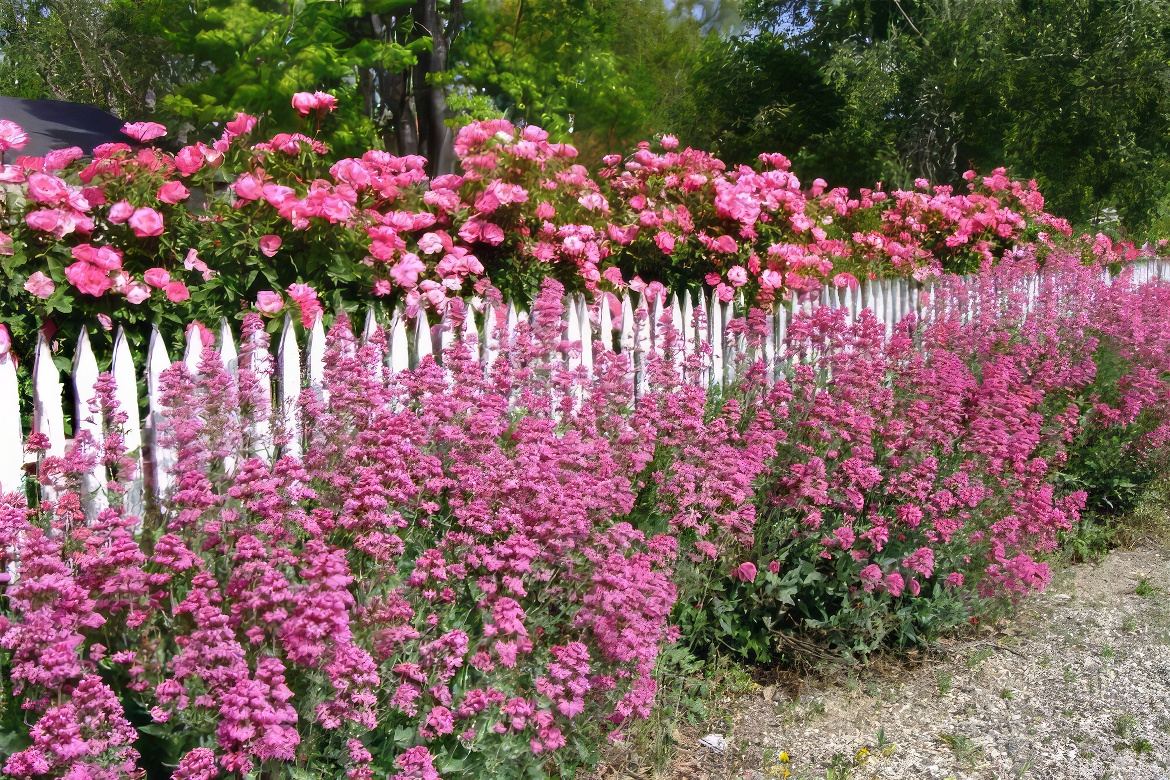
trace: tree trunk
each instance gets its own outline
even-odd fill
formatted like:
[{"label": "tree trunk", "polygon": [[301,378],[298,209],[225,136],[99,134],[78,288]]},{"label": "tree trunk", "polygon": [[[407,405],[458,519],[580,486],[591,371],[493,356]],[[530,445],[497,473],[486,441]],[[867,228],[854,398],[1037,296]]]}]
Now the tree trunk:
[{"label": "tree trunk", "polygon": [[434,85],[428,77],[446,70],[449,47],[446,29],[438,13],[437,0],[421,0],[414,8],[415,21],[425,35],[430,35],[432,42],[432,51],[421,53],[414,71],[414,85],[415,109],[418,115],[418,142],[423,154],[428,158],[428,172],[432,177],[452,172],[454,167],[453,136],[447,124],[448,110],[442,85]]}]

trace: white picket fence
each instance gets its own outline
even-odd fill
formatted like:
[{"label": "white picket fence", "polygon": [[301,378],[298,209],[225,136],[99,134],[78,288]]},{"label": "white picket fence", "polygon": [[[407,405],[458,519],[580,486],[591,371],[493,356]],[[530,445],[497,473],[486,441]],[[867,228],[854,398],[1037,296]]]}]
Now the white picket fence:
[{"label": "white picket fence", "polygon": [[[711,359],[703,378],[716,386],[732,379],[740,360],[760,357],[745,348],[745,337],[727,331],[728,321],[744,313],[738,303],[723,303],[701,290],[697,297],[672,295],[670,300],[624,297],[617,317],[606,304],[590,308],[583,295],[567,300],[564,341],[581,345],[561,355],[571,370],[581,367],[592,374],[594,341],[634,357],[636,390],[644,389],[643,355],[661,351],[665,330],[657,326],[669,304],[673,328],[682,334],[683,354],[694,354],[710,344]],[[139,414],[137,368],[124,333],[119,327],[115,337],[111,369],[119,405],[130,416],[124,427],[127,450],[139,452],[141,468],[128,496],[131,508],[138,508],[148,492],[160,497],[169,490],[168,453],[155,449],[153,432],[160,417],[160,374],[173,363],[157,328],[151,336],[144,368],[148,412],[144,420]],[[911,312],[923,313],[935,296],[933,288],[905,279],[866,281],[858,289],[825,287],[818,300],[799,301],[795,295],[776,304],[768,315],[763,359],[778,373],[791,357],[784,352],[788,325],[795,312],[825,306],[844,309],[850,323],[868,308],[891,335],[895,325]],[[395,373],[414,368],[428,355],[441,362],[443,352],[459,335],[468,340],[481,362],[490,363],[500,351],[495,308],[474,314],[470,306],[461,335],[445,320],[432,329],[424,312],[411,321],[396,315],[388,325],[386,370]],[[324,376],[325,331],[320,318],[310,330],[303,349],[291,320],[287,318],[276,348],[273,375],[277,408],[290,412],[303,387],[320,386]],[[32,387],[33,430],[48,435],[50,455],[63,455],[67,446],[63,401],[64,383],[43,334],[36,345]],[[18,489],[26,468],[15,362],[10,354],[0,355],[0,490]],[[75,429],[100,433],[102,422],[87,410],[100,370],[87,333],[83,330],[77,343],[68,384],[75,404]],[[1170,281],[1170,263],[1145,260],[1134,265],[1133,283],[1142,284],[1156,279]],[[217,347],[224,365],[234,374],[238,355],[232,330],[226,320],[221,323]],[[190,328],[182,361],[195,373],[204,348],[197,328]],[[509,303],[504,343],[528,314]],[[376,324],[371,312],[363,333],[370,334]],[[95,489],[104,477],[98,472],[91,480]],[[1039,278],[1030,285],[1033,296],[1039,289]]]}]

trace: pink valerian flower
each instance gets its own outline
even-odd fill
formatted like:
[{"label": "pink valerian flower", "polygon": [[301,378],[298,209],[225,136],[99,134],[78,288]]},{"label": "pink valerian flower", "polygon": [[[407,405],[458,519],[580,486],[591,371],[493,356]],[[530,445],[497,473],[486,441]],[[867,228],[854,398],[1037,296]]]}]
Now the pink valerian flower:
[{"label": "pink valerian flower", "polygon": [[100,775],[113,777],[133,775],[139,754],[131,746],[137,739],[137,731],[125,718],[122,707],[115,694],[96,674],[80,679],[70,698],[46,711],[30,730],[33,746],[9,756],[4,772],[12,777],[31,778],[52,774],[64,777],[90,776],[89,771],[104,765],[115,769],[112,773]]},{"label": "pink valerian flower", "polygon": [[122,129],[123,133],[140,142],[145,143],[166,135],[167,131],[166,126],[153,122],[138,122],[134,123],[126,123]]},{"label": "pink valerian flower", "polygon": [[181,758],[177,767],[172,776],[176,780],[214,780],[219,774],[215,752],[208,748],[197,747],[191,750]]}]

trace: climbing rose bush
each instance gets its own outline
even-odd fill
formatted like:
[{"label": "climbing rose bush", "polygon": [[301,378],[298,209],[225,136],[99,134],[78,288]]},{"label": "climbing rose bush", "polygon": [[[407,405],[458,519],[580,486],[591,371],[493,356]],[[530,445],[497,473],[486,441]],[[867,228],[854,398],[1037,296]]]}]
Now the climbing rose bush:
[{"label": "climbing rose bush", "polygon": [[[702,150],[682,149],[671,135],[641,145],[629,155],[608,155],[597,172],[579,165],[572,145],[549,143],[547,132],[498,120],[463,127],[455,142],[457,172],[428,178],[423,157],[398,157],[380,150],[337,160],[312,134],[317,114],[332,110],[330,95],[301,93],[293,103],[306,117],[306,132],[255,138],[256,118],[241,114],[211,138],[180,146],[157,122],[127,124],[126,142],[101,145],[89,159],[77,148],[54,151],[44,157],[18,156],[28,137],[14,125],[0,136],[0,148],[9,164],[0,167],[0,250],[7,300],[0,314],[22,345],[46,322],[72,339],[83,324],[98,332],[119,323],[139,340],[149,323],[213,323],[252,311],[271,318],[290,310],[310,325],[322,299],[335,308],[375,297],[391,307],[440,309],[486,280],[518,300],[528,300],[548,275],[575,291],[641,291],[652,281],[677,288],[707,283],[724,302],[739,295],[762,304],[791,293],[814,295],[823,285],[854,286],[865,276],[911,275],[924,280],[946,272],[970,272],[1022,242],[1046,250],[1072,232],[1066,223],[1047,214],[1034,182],[1014,182],[999,168],[987,177],[969,173],[967,192],[918,182],[912,190],[887,192],[879,186],[856,193],[798,181],[783,154],[763,154],[755,167],[730,167]],[[1084,251],[1106,251],[1090,239]]]}]

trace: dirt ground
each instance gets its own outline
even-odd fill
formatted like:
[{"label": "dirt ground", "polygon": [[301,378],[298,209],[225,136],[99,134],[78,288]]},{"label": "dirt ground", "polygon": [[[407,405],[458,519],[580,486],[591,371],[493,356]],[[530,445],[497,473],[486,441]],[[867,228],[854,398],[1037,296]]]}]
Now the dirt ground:
[{"label": "dirt ground", "polygon": [[1014,618],[965,638],[948,641],[937,656],[859,675],[843,670],[814,687],[807,682],[751,686],[752,692],[721,703],[732,724],[719,726],[726,744],[721,754],[688,735],[665,773],[668,780],[773,780],[868,780],[1033,778],[1037,780],[1115,779],[1120,780],[1170,780],[1170,556],[1160,550],[1114,551],[1098,565],[1080,565],[1063,571],[1045,593],[1027,600]]}]

